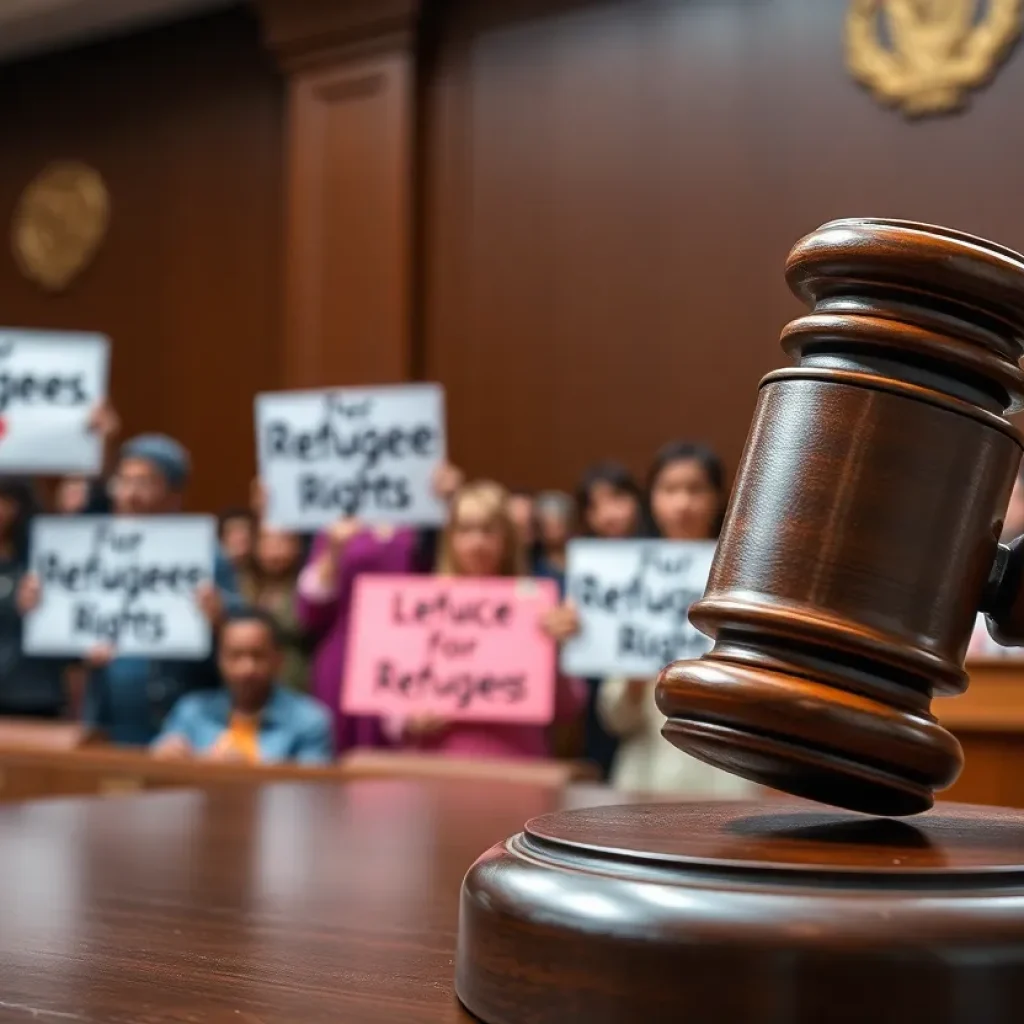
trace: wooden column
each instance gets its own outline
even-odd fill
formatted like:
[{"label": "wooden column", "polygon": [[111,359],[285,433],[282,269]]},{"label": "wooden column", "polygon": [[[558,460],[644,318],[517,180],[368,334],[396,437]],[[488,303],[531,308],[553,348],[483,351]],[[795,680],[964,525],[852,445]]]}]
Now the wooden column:
[{"label": "wooden column", "polygon": [[284,373],[289,388],[397,382],[410,377],[412,350],[413,167],[415,120],[415,42],[420,0],[263,0],[261,5],[266,39],[288,77],[286,274]]}]

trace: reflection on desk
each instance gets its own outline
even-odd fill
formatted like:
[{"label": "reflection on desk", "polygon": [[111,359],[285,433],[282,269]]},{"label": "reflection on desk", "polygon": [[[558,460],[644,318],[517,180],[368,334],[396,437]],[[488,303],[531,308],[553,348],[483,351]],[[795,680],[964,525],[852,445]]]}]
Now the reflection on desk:
[{"label": "reflection on desk", "polygon": [[0,1021],[71,1021],[82,1024],[429,1024],[471,1020],[455,1003],[452,980],[459,888],[464,873],[482,851],[518,830],[528,818],[563,806],[560,790],[496,782],[381,782],[274,784],[266,787],[154,793],[113,800],[58,800],[0,807]]}]

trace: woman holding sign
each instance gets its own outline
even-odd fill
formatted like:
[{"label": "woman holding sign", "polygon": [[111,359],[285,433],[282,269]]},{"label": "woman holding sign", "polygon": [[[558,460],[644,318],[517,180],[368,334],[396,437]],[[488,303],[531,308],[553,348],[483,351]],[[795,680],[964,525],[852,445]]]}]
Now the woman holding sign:
[{"label": "woman holding sign", "polygon": [[[453,496],[449,523],[443,534],[437,570],[439,576],[469,578],[481,580],[523,576],[525,559],[509,509],[507,492],[499,484],[483,481],[464,486]],[[415,715],[385,723],[388,736],[402,746],[462,756],[507,757],[541,757],[551,756],[546,726],[493,721],[448,721],[433,715]],[[558,676],[555,681],[554,722],[573,720],[582,710],[585,694],[581,681]],[[538,616],[535,629],[542,630],[543,625]]]},{"label": "woman holding sign", "polygon": [[[672,792],[694,796],[731,796],[753,791],[753,785],[683,754],[660,736],[665,719],[655,704],[655,681],[651,679],[608,678],[601,681],[597,697],[597,712],[606,730],[620,739],[611,774],[613,784],[618,788],[650,792]],[[648,515],[647,532],[650,537],[669,541],[690,542],[717,539],[726,503],[724,475],[720,459],[710,450],[700,445],[678,442],[668,445],[658,453],[649,475],[645,507]],[[552,615],[551,629],[560,639],[567,639],[580,631],[580,618],[575,606],[565,605]]]},{"label": "woman holding sign", "polygon": [[[583,474],[576,488],[577,519],[582,536],[610,540],[623,540],[636,537],[641,525],[643,501],[642,491],[629,470],[619,462],[605,461],[591,466]],[[598,695],[602,679],[589,676],[585,681],[588,689],[587,702],[583,718],[583,758],[599,767],[603,781],[609,778],[619,742],[618,737],[607,729],[598,710]]]},{"label": "woman holding sign", "polygon": [[[598,710],[607,729],[621,738],[611,780],[617,788],[648,792],[663,791],[703,797],[743,796],[757,789],[752,783],[708,765],[677,750],[660,735],[665,720],[654,701],[655,680],[606,679],[598,693]],[[651,535],[667,540],[690,541],[717,539],[720,530],[727,499],[723,466],[717,455],[705,446],[677,441],[664,447],[656,456],[648,477],[647,508]]]},{"label": "woman holding sign", "polygon": [[[437,533],[385,526],[370,527],[352,518],[341,518],[316,537],[308,562],[298,578],[295,610],[298,624],[312,644],[311,693],[333,711],[338,753],[351,748],[384,745],[379,719],[373,716],[349,716],[340,711],[340,690],[347,654],[353,590],[356,580],[363,574],[402,574],[431,571]],[[462,483],[462,473],[454,467],[444,464],[436,472],[433,483],[438,497],[447,502]]]}]

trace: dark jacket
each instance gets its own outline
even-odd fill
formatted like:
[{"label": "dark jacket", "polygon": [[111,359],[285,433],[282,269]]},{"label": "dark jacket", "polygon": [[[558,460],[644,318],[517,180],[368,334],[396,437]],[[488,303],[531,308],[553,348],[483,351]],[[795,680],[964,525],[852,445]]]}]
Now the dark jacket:
[{"label": "dark jacket", "polygon": [[65,705],[64,672],[68,664],[67,660],[29,656],[22,653],[22,619],[16,604],[18,586],[27,569],[22,560],[0,560],[0,715],[39,717],[59,717]]}]

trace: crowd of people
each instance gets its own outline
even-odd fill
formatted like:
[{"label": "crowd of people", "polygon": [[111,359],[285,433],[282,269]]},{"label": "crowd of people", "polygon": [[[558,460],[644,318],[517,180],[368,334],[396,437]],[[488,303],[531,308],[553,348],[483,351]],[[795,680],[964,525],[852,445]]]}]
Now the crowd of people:
[{"label": "crowd of people", "polygon": [[[247,504],[224,512],[219,519],[219,550],[212,580],[195,597],[215,632],[214,654],[206,661],[160,660],[119,655],[99,646],[80,661],[27,656],[21,649],[22,620],[40,601],[40,583],[28,567],[29,524],[37,512],[147,516],[179,512],[190,473],[190,454],[171,437],[144,434],[114,449],[103,479],[67,478],[59,482],[46,509],[34,481],[0,477],[0,715],[47,718],[78,717],[117,744],[149,746],[155,757],[322,764],[359,747],[412,749],[472,757],[583,756],[616,784],[630,789],[700,792],[703,796],[744,792],[749,784],[685,756],[661,739],[662,717],[655,704],[653,679],[558,679],[553,726],[452,722],[421,714],[397,720],[349,715],[340,710],[355,581],[363,574],[438,574],[451,577],[539,577],[553,580],[563,592],[567,545],[574,536],[614,539],[649,536],[690,542],[717,538],[727,498],[723,465],[711,448],[690,442],[669,443],[656,454],[642,485],[618,462],[597,463],[583,474],[574,493],[512,491],[488,480],[467,481],[453,465],[440,466],[433,483],[449,512],[443,528],[415,530],[340,518],[312,539],[281,531],[262,521],[262,491],[257,481]],[[579,616],[565,599],[537,624],[559,645],[579,631]],[[1007,531],[1024,530],[1024,487],[1016,487],[1007,518]],[[97,425],[112,440],[118,425],[112,414]]]}]

